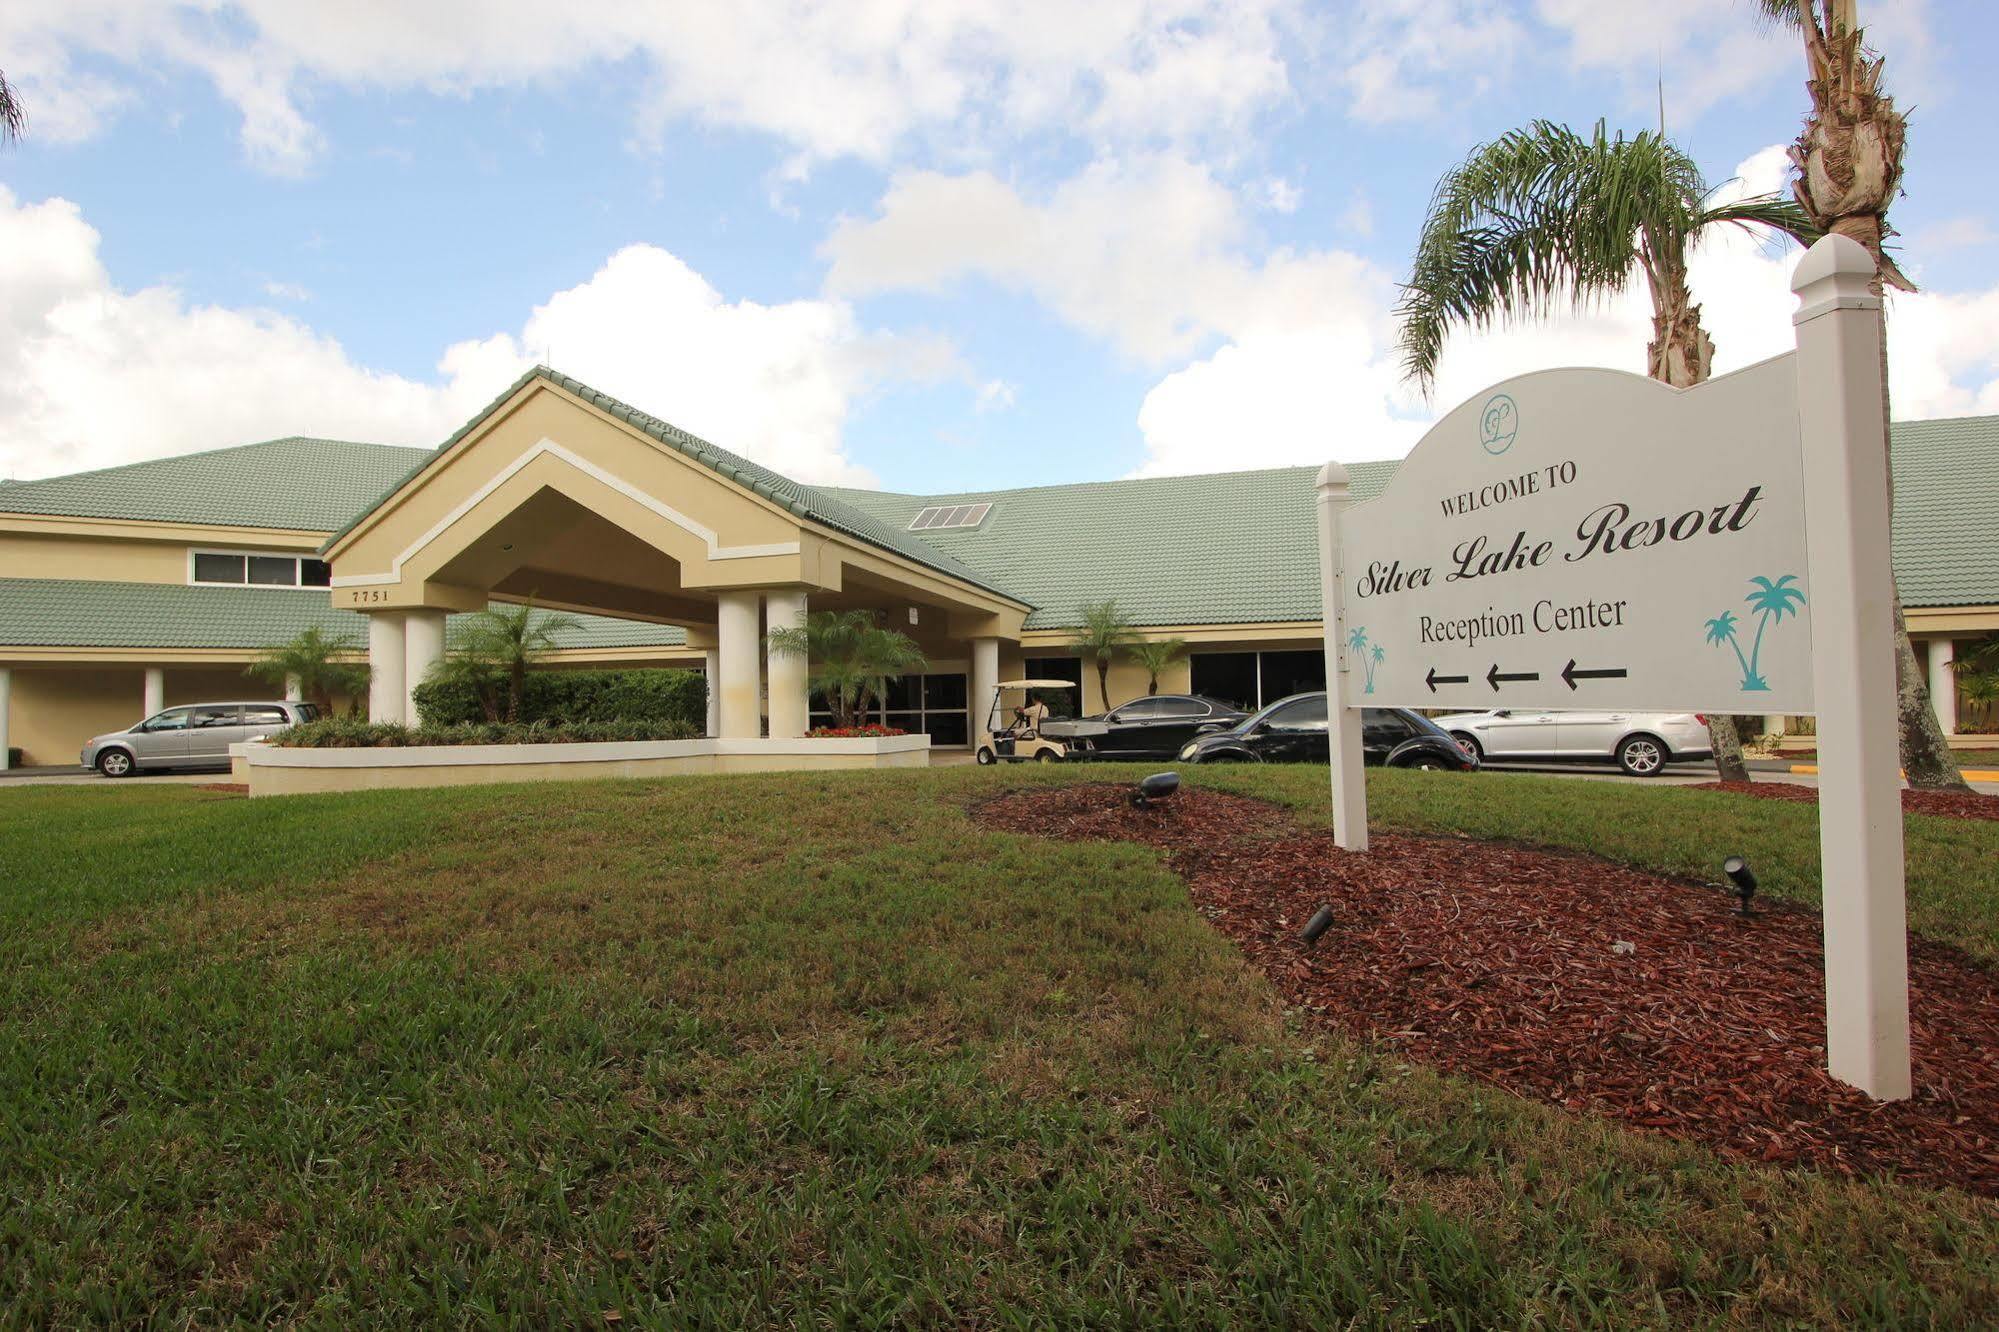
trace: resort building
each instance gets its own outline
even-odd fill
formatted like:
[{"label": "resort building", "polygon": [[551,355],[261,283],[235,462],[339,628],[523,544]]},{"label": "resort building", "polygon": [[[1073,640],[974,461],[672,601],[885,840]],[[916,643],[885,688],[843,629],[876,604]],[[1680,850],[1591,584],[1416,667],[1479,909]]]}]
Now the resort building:
[{"label": "resort building", "polygon": [[[1080,708],[1091,712],[1147,693],[1147,677],[1128,661],[1112,667],[1107,700],[1068,644],[1087,604],[1112,599],[1146,637],[1184,637],[1190,654],[1159,678],[1161,692],[1199,691],[1250,706],[1324,684],[1312,467],[923,496],[801,485],[547,369],[533,370],[435,451],[297,437],[54,478],[0,484],[0,749],[26,765],[74,764],[82,741],[178,703],[275,695],[243,673],[255,656],[313,624],[346,637],[371,666],[370,715],[414,721],[410,691],[447,650],[452,616],[498,601],[525,601],[578,615],[550,666],[680,666],[708,673],[710,733],[721,737],[799,736],[817,721],[803,661],[765,652],[763,633],[818,608],[866,609],[918,641],[930,666],[891,689],[889,722],[956,747],[980,724],[994,681],[1023,674],[1078,681]],[[1956,730],[1961,705],[1949,665],[1956,645],[1999,630],[1999,416],[1905,423],[1895,428],[1896,572],[1945,727]],[[1379,492],[1395,463],[1351,467],[1359,498]]]}]

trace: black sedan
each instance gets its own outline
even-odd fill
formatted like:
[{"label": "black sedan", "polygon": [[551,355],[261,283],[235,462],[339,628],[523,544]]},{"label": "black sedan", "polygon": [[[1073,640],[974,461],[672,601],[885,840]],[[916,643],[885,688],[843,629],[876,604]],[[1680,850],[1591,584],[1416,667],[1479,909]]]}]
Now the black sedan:
[{"label": "black sedan", "polygon": [[[1191,739],[1177,753],[1182,762],[1287,761],[1326,763],[1330,760],[1326,694],[1319,692],[1295,695],[1272,704],[1229,729]],[[1362,737],[1364,760],[1368,765],[1460,771],[1476,769],[1478,761],[1462,750],[1448,734],[1417,713],[1401,708],[1368,708],[1363,710]]]},{"label": "black sedan", "polygon": [[1186,743],[1200,735],[1232,728],[1244,720],[1247,714],[1223,701],[1190,694],[1160,694],[1132,700],[1104,713],[1068,723],[1050,723],[1043,732],[1054,737],[1059,733],[1072,745],[1072,754],[1109,760],[1174,757]]}]

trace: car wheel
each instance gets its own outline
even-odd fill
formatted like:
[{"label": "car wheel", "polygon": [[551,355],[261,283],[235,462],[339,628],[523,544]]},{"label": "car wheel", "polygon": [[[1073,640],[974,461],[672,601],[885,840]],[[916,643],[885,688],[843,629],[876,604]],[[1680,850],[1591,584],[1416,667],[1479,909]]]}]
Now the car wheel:
[{"label": "car wheel", "polygon": [[1457,744],[1472,760],[1482,762],[1484,757],[1482,748],[1476,738],[1468,733],[1460,732],[1454,732],[1451,737]]},{"label": "car wheel", "polygon": [[1051,750],[1044,749],[1039,752],[1036,757],[1036,761],[1042,763],[1052,763],[1058,761],[1058,756]]},{"label": "car wheel", "polygon": [[976,763],[981,766],[991,766],[996,764],[997,760],[992,749],[985,747],[981,747],[975,752]]},{"label": "car wheel", "polygon": [[100,773],[107,778],[123,778],[132,775],[137,768],[129,751],[121,749],[108,749],[100,754],[95,765]]},{"label": "car wheel", "polygon": [[1628,737],[1620,743],[1616,756],[1620,767],[1628,775],[1639,777],[1657,776],[1663,771],[1667,756],[1666,746],[1655,737],[1640,734]]}]

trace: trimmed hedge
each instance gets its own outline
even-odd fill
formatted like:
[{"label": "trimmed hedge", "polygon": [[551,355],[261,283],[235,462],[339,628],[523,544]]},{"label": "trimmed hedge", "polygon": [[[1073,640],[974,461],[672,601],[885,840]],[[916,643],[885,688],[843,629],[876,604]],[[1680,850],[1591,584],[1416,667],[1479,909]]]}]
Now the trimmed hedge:
[{"label": "trimmed hedge", "polygon": [[[626,670],[537,670],[526,675],[522,722],[680,724],[699,734],[706,726],[706,681],[701,673],[670,669],[634,669]],[[417,686],[413,695],[421,722],[426,728],[487,723],[477,692],[469,683],[461,681],[428,681]],[[503,678],[498,687],[503,700],[507,686]]]},{"label": "trimmed hedge", "polygon": [[410,727],[394,723],[375,723],[353,718],[328,718],[290,727],[269,736],[268,743],[280,747],[313,748],[392,748],[439,745],[451,746],[556,743],[594,743],[675,740],[699,737],[700,731],[679,722],[602,722],[466,723],[447,726],[422,725]]}]

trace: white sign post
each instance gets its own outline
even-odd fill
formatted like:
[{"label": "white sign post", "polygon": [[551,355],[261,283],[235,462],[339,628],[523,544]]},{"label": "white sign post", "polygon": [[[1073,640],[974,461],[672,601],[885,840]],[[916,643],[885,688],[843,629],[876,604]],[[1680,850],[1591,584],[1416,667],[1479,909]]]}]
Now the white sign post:
[{"label": "white sign post", "polygon": [[1376,500],[1352,505],[1344,469],[1329,463],[1318,483],[1336,843],[1353,852],[1367,849],[1360,710],[1368,706],[1601,710],[1612,724],[1619,709],[1735,713],[1817,713],[1823,753],[1821,828],[1830,1071],[1884,1100],[1908,1095],[1906,948],[1895,722],[1886,440],[1882,419],[1879,301],[1866,290],[1872,261],[1856,243],[1832,236],[1814,245],[1796,270],[1798,350],[1686,391],[1605,369],[1561,369],[1506,381],[1462,404],[1427,433]]}]

